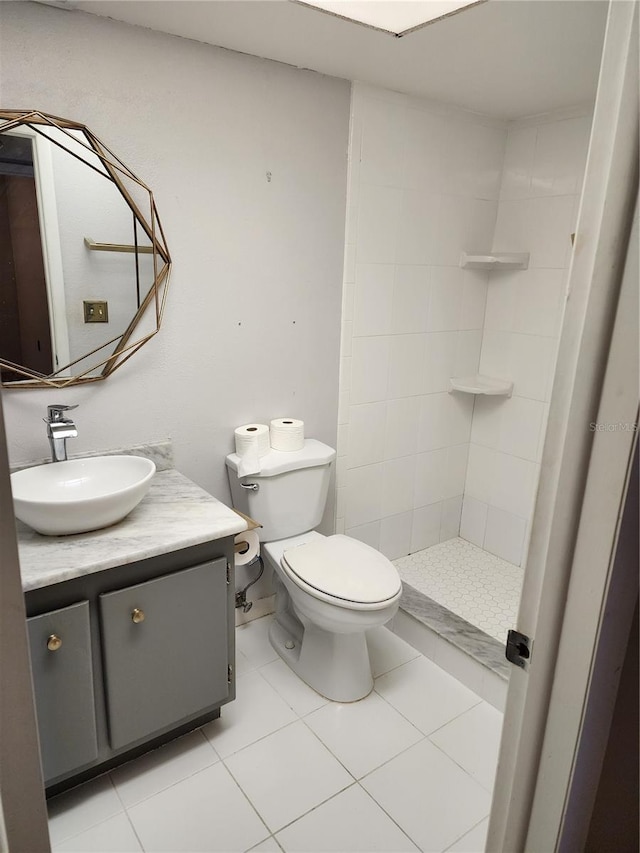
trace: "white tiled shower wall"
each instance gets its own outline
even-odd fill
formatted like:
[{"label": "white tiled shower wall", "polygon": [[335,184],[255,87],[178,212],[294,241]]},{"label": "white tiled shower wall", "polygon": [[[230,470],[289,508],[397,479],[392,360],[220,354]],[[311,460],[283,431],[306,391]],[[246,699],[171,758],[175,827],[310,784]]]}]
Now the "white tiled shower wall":
[{"label": "white tiled shower wall", "polygon": [[472,421],[471,440],[460,534],[463,538],[519,566],[524,562],[539,471],[566,293],[567,276],[585,167],[592,115],[590,110],[582,109],[564,115],[515,122],[509,125],[493,246],[494,251],[531,252],[528,270],[490,273],[480,363],[481,373],[514,380],[513,398],[477,397]]},{"label": "white tiled shower wall", "polygon": [[[506,124],[493,119],[354,83],[352,94],[349,189],[344,286],[338,448],[336,528],[371,544],[393,559],[459,535],[514,563],[522,563],[536,483],[565,293],[566,275],[590,128],[588,110]],[[480,399],[447,392],[449,376],[478,371],[515,380],[513,398]],[[530,270],[518,273],[483,273],[458,267],[461,251],[487,251],[531,252]]]},{"label": "white tiled shower wall", "polygon": [[474,398],[447,394],[449,376],[477,371],[480,357],[488,274],[459,268],[461,250],[490,246],[495,227],[506,132],[502,123],[455,109],[355,84],[352,93],[351,154],[343,315],[342,363],[338,445],[337,529],[371,544],[392,559],[458,535],[466,474]]}]

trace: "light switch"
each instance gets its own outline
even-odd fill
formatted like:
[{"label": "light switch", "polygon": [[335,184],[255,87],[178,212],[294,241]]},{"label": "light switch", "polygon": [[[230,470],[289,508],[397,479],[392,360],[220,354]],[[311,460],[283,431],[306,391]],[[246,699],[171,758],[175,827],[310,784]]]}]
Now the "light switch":
[{"label": "light switch", "polygon": [[105,301],[83,301],[84,311],[84,323],[108,323],[108,303]]}]

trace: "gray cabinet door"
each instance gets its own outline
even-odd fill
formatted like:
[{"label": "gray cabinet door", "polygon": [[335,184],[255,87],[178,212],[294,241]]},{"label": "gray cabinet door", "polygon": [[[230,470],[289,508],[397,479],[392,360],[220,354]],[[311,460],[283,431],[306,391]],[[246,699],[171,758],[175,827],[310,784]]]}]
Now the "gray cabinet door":
[{"label": "gray cabinet door", "polygon": [[97,743],[90,632],[89,605],[86,600],[73,605],[27,619],[35,697],[44,779],[48,781],[94,760],[97,756]]},{"label": "gray cabinet door", "polygon": [[100,595],[101,630],[108,713],[109,737],[112,748],[117,749],[193,716],[224,700],[228,694],[228,596],[225,559],[219,559],[124,589]]}]

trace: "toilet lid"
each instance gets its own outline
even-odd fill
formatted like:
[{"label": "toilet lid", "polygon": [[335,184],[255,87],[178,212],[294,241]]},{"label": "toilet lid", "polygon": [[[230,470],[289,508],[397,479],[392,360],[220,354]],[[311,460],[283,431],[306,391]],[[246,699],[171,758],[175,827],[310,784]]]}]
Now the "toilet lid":
[{"label": "toilet lid", "polygon": [[353,538],[338,534],[309,542],[284,552],[282,559],[288,569],[305,583],[323,593],[347,601],[366,604],[382,602],[395,597],[402,587],[397,570],[388,559],[375,549]]}]

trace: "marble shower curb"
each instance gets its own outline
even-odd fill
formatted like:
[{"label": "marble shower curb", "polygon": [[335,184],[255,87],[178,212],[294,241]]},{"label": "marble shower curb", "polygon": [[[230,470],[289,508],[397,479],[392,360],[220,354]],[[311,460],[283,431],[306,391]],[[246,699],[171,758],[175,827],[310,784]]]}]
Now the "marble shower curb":
[{"label": "marble shower curb", "polygon": [[480,629],[446,608],[404,581],[402,583],[403,591],[399,608],[436,633],[440,637],[506,681],[509,681],[510,665],[506,659],[503,644]]}]

